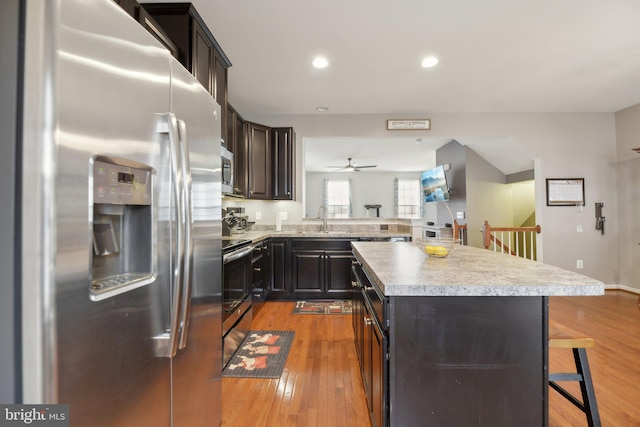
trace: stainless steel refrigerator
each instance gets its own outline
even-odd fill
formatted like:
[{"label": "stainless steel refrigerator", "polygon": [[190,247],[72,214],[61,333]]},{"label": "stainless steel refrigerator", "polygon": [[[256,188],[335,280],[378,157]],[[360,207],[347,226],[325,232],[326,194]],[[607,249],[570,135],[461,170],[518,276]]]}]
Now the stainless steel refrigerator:
[{"label": "stainless steel refrigerator", "polygon": [[221,421],[221,198],[220,109],[211,96],[160,44],[111,0],[8,0],[1,5],[3,72],[0,77],[2,118],[1,232],[2,273],[0,399],[7,403],[69,403],[71,426],[219,426]]}]

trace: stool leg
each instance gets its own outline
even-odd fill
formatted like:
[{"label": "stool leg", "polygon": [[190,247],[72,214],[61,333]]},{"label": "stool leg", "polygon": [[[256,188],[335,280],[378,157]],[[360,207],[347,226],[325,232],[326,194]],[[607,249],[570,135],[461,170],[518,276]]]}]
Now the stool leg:
[{"label": "stool leg", "polygon": [[582,376],[582,380],[580,382],[580,386],[582,394],[584,408],[587,418],[589,427],[601,427],[601,423],[593,384],[588,362],[585,348],[574,348],[573,351],[577,372]]}]

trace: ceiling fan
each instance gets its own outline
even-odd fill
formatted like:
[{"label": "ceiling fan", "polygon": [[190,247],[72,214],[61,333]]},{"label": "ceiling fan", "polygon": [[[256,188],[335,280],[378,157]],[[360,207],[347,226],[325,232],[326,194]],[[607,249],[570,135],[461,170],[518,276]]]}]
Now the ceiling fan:
[{"label": "ceiling fan", "polygon": [[337,171],[357,172],[365,168],[373,168],[378,166],[376,165],[369,165],[357,166],[357,163],[352,163],[352,158],[348,158],[348,164],[345,166],[327,166],[333,168],[337,168]]}]

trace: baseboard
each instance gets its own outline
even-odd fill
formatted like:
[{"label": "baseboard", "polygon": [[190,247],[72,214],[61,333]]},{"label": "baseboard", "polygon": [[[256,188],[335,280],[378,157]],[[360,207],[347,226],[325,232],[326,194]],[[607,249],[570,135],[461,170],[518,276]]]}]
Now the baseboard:
[{"label": "baseboard", "polygon": [[605,285],[605,290],[619,290],[631,293],[638,295],[640,295],[640,289],[635,288],[623,285]]}]

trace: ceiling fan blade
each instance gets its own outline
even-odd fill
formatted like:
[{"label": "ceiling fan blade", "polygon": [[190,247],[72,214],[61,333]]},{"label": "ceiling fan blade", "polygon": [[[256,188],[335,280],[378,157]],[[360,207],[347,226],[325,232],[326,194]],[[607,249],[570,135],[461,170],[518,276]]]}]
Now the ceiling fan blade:
[{"label": "ceiling fan blade", "polygon": [[348,158],[348,164],[345,166],[326,166],[332,168],[336,168],[336,171],[358,171],[363,168],[370,168],[377,167],[377,165],[372,165],[358,166],[356,161],[352,163],[352,158]]}]

